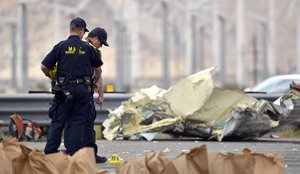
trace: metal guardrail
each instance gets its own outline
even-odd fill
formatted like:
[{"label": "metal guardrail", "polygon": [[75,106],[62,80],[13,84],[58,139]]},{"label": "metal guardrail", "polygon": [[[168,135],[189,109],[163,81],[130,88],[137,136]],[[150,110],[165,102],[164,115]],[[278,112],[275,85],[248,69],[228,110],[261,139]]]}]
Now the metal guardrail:
[{"label": "metal guardrail", "polygon": [[[48,116],[48,110],[50,107],[50,102],[52,101],[53,95],[51,94],[43,94],[0,94],[0,120],[3,121],[2,125],[7,126],[10,121],[10,115],[15,113],[20,115],[24,118],[30,119],[37,122],[41,125],[50,125],[51,120]],[[96,104],[97,117],[96,118],[95,123],[98,124],[102,123],[108,116],[108,109],[112,109],[116,108],[121,105],[122,102],[128,100],[133,94],[119,93],[104,93],[104,103],[100,112],[100,107]],[[95,94],[94,98],[97,96]]]},{"label": "metal guardrail", "polygon": [[[10,115],[15,113],[19,114],[23,117],[37,122],[41,125],[50,125],[51,120],[48,116],[48,110],[53,97],[53,94],[37,93],[31,94],[0,94],[0,119],[1,125],[7,126],[10,121]],[[101,124],[104,120],[108,118],[108,109],[114,109],[120,106],[122,102],[127,100],[133,95],[126,93],[104,93],[104,102],[101,112],[99,106],[95,104],[96,106],[97,116],[95,122],[97,124]],[[282,120],[281,122],[290,124],[292,123],[299,125],[300,123],[300,103],[297,103],[290,117],[286,120]],[[278,94],[273,94],[251,93],[247,93],[248,95],[258,99],[263,99],[271,101],[275,101],[279,97],[282,95]],[[94,98],[97,96],[95,94]]]}]

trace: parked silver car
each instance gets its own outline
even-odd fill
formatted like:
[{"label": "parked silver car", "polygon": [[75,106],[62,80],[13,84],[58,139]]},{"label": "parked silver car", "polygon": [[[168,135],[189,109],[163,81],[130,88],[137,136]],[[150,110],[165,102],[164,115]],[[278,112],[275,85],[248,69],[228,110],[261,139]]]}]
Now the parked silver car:
[{"label": "parked silver car", "polygon": [[259,83],[253,87],[245,89],[245,92],[256,92],[273,93],[287,93],[289,90],[289,85],[293,80],[296,84],[300,84],[300,74],[291,74],[287,75],[280,75],[271,77]]}]

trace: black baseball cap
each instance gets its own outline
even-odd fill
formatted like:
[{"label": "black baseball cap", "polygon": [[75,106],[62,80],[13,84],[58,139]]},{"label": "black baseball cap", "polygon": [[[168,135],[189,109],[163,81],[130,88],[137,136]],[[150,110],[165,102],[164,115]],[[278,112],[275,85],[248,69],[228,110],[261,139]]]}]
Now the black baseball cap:
[{"label": "black baseball cap", "polygon": [[103,45],[104,44],[105,46],[109,46],[109,44],[107,42],[107,31],[106,33],[105,29],[98,27],[96,27],[96,28],[89,32],[88,37],[96,37],[96,35]]},{"label": "black baseball cap", "polygon": [[89,32],[89,31],[86,27],[86,23],[82,18],[78,17],[76,18],[75,18],[71,21],[70,26],[70,27],[83,28],[85,29],[85,32]]}]

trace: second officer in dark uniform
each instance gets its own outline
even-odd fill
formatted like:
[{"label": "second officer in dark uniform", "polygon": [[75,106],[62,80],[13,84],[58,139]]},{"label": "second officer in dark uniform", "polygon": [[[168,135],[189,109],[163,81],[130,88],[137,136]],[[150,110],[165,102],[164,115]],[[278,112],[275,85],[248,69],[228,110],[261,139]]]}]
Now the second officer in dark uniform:
[{"label": "second officer in dark uniform", "polygon": [[[91,132],[87,132],[86,125],[95,119],[95,113],[92,87],[93,80],[97,82],[101,77],[102,72],[101,67],[103,63],[94,48],[81,40],[87,30],[85,21],[81,18],[74,18],[70,24],[70,35],[67,40],[59,42],[42,61],[41,68],[44,74],[48,77],[50,77],[49,71],[57,62],[57,74],[55,78],[52,90],[55,95],[52,106],[49,110],[49,115],[52,119],[46,145],[44,151],[47,154],[56,152],[61,142],[62,131],[65,129],[64,136],[65,147],[68,154],[72,155],[81,148],[89,145],[84,141],[91,138],[88,137],[95,135]],[[105,162],[107,158],[98,156],[95,153],[97,163]]]}]

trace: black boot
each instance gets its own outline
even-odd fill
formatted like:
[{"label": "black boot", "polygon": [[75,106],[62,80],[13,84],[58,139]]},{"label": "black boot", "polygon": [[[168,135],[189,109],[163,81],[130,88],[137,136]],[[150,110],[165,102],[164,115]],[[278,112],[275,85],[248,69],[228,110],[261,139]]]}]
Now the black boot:
[{"label": "black boot", "polygon": [[95,157],[96,163],[105,163],[107,160],[107,158],[103,156],[100,156],[96,155]]}]

